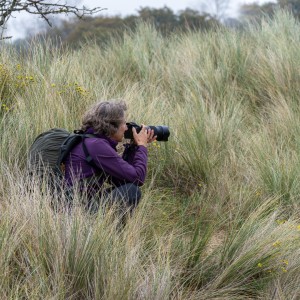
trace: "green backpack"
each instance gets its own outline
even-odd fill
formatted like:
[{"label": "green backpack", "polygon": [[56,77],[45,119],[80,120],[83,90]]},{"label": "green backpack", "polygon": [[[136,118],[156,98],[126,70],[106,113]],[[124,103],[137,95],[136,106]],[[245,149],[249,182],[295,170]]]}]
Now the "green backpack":
[{"label": "green backpack", "polygon": [[91,157],[85,144],[85,138],[94,137],[96,136],[92,134],[86,134],[82,131],[76,130],[72,133],[64,129],[58,128],[53,128],[37,136],[30,148],[28,153],[27,166],[30,174],[34,174],[42,178],[44,177],[46,173],[50,173],[50,174],[54,180],[62,180],[64,176],[64,162],[71,150],[78,144],[82,142],[83,149],[86,157],[86,161],[94,168],[98,169],[96,165]]}]

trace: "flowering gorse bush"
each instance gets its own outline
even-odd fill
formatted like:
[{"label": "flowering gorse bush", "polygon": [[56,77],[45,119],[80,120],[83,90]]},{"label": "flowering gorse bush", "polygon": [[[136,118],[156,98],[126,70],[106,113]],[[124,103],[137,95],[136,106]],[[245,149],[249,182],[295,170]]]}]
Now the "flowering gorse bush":
[{"label": "flowering gorse bush", "polygon": [[30,74],[19,64],[12,66],[4,64],[0,64],[0,114],[6,113],[13,108],[15,101],[14,101],[16,94],[21,94],[25,93],[27,88],[31,85],[36,82],[34,75]]},{"label": "flowering gorse bush", "polygon": [[60,95],[66,95],[71,94],[75,92],[78,95],[83,97],[87,97],[89,94],[89,92],[82,86],[80,86],[76,81],[75,83],[71,83],[61,84],[51,83],[51,88],[55,89],[56,93]]},{"label": "flowering gorse bush", "polygon": [[9,94],[10,79],[11,77],[9,70],[2,64],[0,64],[0,105],[0,112],[4,111],[8,111],[7,100],[7,98]]}]

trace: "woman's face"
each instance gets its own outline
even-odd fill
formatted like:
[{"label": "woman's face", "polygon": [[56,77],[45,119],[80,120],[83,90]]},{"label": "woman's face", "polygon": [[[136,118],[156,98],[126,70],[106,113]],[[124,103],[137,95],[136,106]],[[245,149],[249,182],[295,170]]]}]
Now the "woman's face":
[{"label": "woman's face", "polygon": [[116,133],[111,136],[112,139],[118,142],[122,142],[124,135],[125,132],[128,128],[126,124],[125,118],[119,126]]}]

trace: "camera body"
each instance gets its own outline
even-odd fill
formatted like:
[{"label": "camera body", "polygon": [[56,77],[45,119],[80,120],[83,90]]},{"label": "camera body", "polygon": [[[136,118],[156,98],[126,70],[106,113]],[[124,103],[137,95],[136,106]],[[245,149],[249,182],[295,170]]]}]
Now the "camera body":
[{"label": "camera body", "polygon": [[[151,130],[152,128],[154,131],[154,136],[157,136],[156,140],[159,141],[168,141],[168,138],[170,134],[169,128],[166,126],[161,125],[159,126],[147,126],[147,129]],[[142,127],[133,122],[128,122],[130,123],[126,123],[128,129],[125,131],[124,136],[126,139],[133,139],[133,135],[132,128],[134,127],[138,133],[141,131]]]}]

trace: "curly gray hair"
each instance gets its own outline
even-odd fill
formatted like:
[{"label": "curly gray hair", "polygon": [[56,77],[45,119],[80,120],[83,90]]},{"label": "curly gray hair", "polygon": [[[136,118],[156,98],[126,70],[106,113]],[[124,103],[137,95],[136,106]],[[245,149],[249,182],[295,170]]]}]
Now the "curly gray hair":
[{"label": "curly gray hair", "polygon": [[127,109],[126,103],[122,100],[118,101],[110,101],[100,102],[93,105],[83,116],[81,129],[84,131],[91,127],[93,128],[96,134],[102,134],[107,136],[111,136],[116,133],[120,125],[124,120],[124,116]]}]

